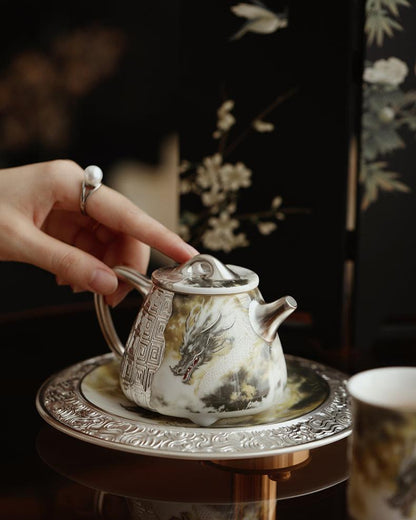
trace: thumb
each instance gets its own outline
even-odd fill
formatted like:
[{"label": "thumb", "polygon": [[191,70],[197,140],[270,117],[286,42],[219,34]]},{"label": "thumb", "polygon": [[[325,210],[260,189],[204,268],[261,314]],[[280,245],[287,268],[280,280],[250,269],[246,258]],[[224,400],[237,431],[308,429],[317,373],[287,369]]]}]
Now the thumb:
[{"label": "thumb", "polygon": [[118,286],[118,280],[114,272],[105,264],[93,256],[75,247],[60,241],[46,234],[34,226],[25,237],[20,237],[22,244],[18,260],[35,265],[52,273],[72,286],[82,290],[87,290],[104,295],[114,294]]}]

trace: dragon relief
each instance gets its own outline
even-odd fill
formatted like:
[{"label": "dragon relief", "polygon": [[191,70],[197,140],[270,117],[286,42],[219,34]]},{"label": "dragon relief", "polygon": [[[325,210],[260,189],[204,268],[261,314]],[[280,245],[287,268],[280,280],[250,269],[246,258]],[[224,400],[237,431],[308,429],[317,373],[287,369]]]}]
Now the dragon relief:
[{"label": "dragon relief", "polygon": [[190,384],[192,377],[196,370],[211,360],[215,354],[226,347],[232,345],[234,338],[223,334],[234,326],[234,321],[231,325],[223,326],[222,313],[215,314],[212,312],[207,312],[203,307],[193,309],[188,316],[185,323],[185,330],[182,342],[179,350],[180,358],[179,362],[174,366],[169,367],[175,376],[181,376],[183,384]]}]

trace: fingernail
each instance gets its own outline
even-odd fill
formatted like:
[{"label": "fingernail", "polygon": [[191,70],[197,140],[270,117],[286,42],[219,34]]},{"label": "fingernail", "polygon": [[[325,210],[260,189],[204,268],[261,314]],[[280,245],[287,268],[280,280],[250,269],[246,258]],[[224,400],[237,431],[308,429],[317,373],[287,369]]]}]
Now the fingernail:
[{"label": "fingernail", "polygon": [[200,254],[199,251],[197,251],[194,247],[189,244],[186,244],[186,248],[190,254],[192,254],[194,256]]},{"label": "fingernail", "polygon": [[94,271],[94,272],[90,280],[89,286],[94,292],[102,294],[110,294],[116,291],[118,284],[116,276],[103,269],[98,269]]}]

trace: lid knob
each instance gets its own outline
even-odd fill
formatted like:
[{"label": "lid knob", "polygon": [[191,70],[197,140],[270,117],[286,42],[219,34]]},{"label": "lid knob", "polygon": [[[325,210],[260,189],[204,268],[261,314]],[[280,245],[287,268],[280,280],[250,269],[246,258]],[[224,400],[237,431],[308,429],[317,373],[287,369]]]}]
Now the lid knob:
[{"label": "lid knob", "polygon": [[236,280],[240,279],[240,276],[213,256],[205,254],[201,254],[194,257],[180,267],[180,271],[186,278],[208,280]]},{"label": "lid knob", "polygon": [[160,287],[177,293],[188,294],[210,294],[214,295],[225,294],[234,294],[253,289],[258,286],[258,276],[253,271],[239,266],[231,265],[225,265],[213,256],[206,254],[200,254],[195,256],[182,265],[160,267],[152,273],[152,281]]}]

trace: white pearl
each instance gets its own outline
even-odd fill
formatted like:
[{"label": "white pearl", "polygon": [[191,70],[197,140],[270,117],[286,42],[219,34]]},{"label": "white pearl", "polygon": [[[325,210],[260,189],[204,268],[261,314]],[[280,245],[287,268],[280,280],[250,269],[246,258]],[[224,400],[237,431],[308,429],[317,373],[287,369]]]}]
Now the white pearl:
[{"label": "white pearl", "polygon": [[87,184],[95,187],[99,185],[101,182],[103,177],[103,173],[100,167],[93,165],[89,165],[85,170],[85,180]]}]

